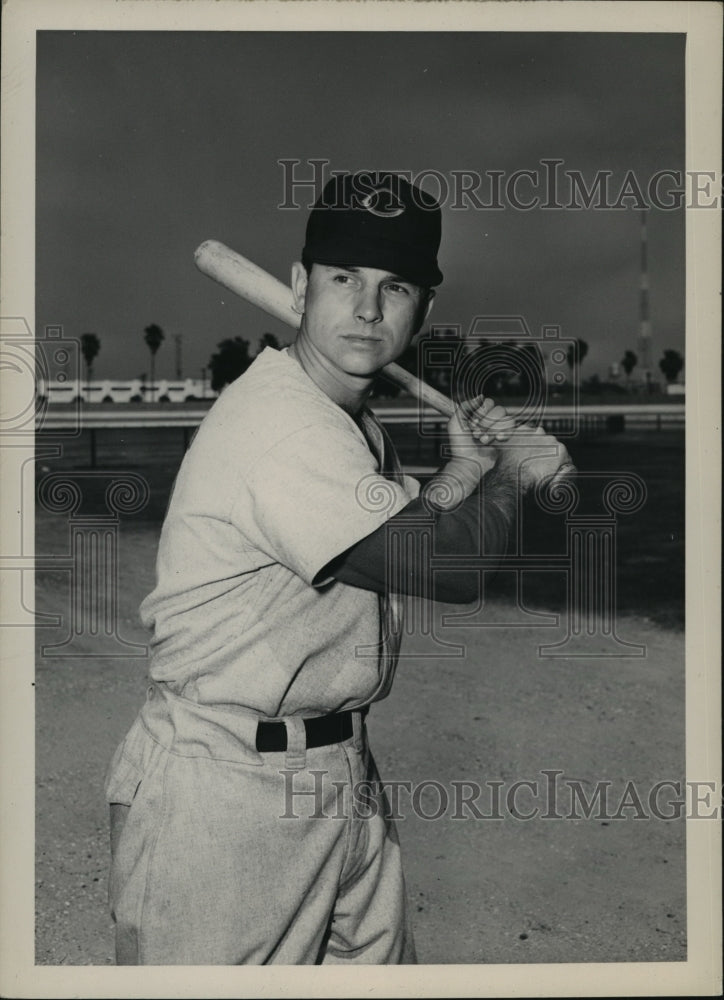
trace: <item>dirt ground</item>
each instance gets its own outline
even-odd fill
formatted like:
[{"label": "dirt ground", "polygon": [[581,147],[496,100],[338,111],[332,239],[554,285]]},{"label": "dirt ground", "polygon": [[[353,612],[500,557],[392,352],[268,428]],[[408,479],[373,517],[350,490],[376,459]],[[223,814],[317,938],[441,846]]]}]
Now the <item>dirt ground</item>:
[{"label": "dirt ground", "polygon": [[[621,640],[646,646],[645,657],[557,658],[539,656],[539,647],[565,637],[565,616],[555,625],[521,623],[513,605],[491,602],[473,624],[443,624],[441,616],[461,609],[434,606],[433,629],[407,636],[392,696],[373,707],[368,724],[379,769],[384,779],[410,782],[411,793],[400,792],[398,823],[421,963],[523,963],[683,961],[686,957],[686,876],[683,820],[657,818],[651,811],[648,794],[658,781],[684,781],[684,636],[642,617],[622,617],[616,627]],[[82,640],[77,650],[91,655],[67,658],[39,655],[37,665],[36,963],[42,965],[108,965],[113,963],[112,925],[107,911],[108,835],[102,780],[111,755],[144,698],[146,657],[99,656]],[[124,640],[143,644],[148,640],[137,620],[138,603],[152,585],[155,550],[148,525],[123,526],[119,545],[120,586],[119,631]],[[37,609],[68,615],[67,573],[46,570],[38,575]],[[37,551],[67,550],[67,531],[58,529],[57,518],[46,516],[38,520]],[[584,817],[571,789],[576,781],[590,801],[598,782],[608,782],[606,806]],[[476,810],[459,805],[463,787],[480,789]],[[38,628],[39,644],[58,642],[64,628]],[[671,791],[660,793],[661,814],[671,813]],[[438,644],[440,638],[463,647],[461,656]],[[554,776],[558,800],[544,794]],[[516,818],[536,810],[537,818]]]}]

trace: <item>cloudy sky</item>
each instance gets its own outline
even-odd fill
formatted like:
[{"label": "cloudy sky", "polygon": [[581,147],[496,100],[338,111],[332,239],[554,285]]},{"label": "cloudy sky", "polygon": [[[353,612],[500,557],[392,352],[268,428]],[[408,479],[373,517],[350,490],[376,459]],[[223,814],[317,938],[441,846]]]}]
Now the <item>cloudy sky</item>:
[{"label": "cloudy sky", "polygon": [[[157,376],[175,376],[174,335],[183,335],[183,375],[198,376],[221,339],[239,334],[255,344],[265,330],[290,339],[287,329],[219,287],[195,269],[192,252],[204,238],[220,239],[285,281],[301,247],[307,211],[278,209],[285,197],[283,159],[299,159],[298,175],[312,178],[311,159],[329,161],[329,169],[409,170],[434,195],[445,185],[441,263],[445,276],[431,320],[467,329],[478,315],[523,316],[534,334],[544,325],[561,325],[563,337],[583,337],[590,346],[583,373],[605,372],[629,348],[636,350],[639,327],[640,213],[629,198],[622,209],[516,209],[502,191],[504,208],[454,207],[455,170],[481,175],[480,200],[491,203],[492,172],[500,171],[504,186],[515,171],[539,171],[538,188],[524,176],[516,187],[521,201],[546,197],[542,160],[561,159],[557,200],[565,206],[571,198],[567,171],[580,171],[590,187],[598,171],[610,171],[610,201],[615,201],[630,170],[644,192],[658,170],[684,170],[684,36],[675,34],[359,32],[40,32],[37,37],[37,218],[36,327],[61,323],[68,337],[96,331],[102,345],[94,373],[100,378],[127,378],[149,370],[142,328],[157,322],[168,338],[157,355]],[[651,208],[648,219],[654,363],[668,347],[684,351],[684,212]]]}]

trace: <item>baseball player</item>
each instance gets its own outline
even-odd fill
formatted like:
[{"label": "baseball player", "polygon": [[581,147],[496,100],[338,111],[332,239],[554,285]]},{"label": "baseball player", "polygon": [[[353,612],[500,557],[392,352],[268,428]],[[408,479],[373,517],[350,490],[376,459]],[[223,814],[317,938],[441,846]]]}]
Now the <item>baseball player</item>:
[{"label": "baseball player", "polygon": [[[475,601],[480,573],[430,573],[403,552],[390,564],[388,541],[397,526],[433,525],[436,553],[502,552],[518,494],[555,473],[567,460],[565,449],[538,429],[514,428],[502,408],[482,398],[460,407],[448,424],[451,457],[425,488],[401,471],[387,436],[365,404],[376,373],[403,352],[428,315],[441,274],[437,262],[442,214],[435,201],[397,175],[334,175],[310,213],[302,259],[292,266],[292,290],[302,323],[295,345],[279,352],[268,347],[241,377],[225,389],[202,423],[178,473],[159,544],[156,587],[141,605],[142,620],[154,633],[147,700],[111,762],[105,792],[111,807],[112,861],[110,891],[118,964],[406,963],[415,961],[398,841],[367,741],[364,715],[391,688],[400,637],[401,594],[429,594],[439,601]],[[348,808],[361,784],[373,809]]]}]

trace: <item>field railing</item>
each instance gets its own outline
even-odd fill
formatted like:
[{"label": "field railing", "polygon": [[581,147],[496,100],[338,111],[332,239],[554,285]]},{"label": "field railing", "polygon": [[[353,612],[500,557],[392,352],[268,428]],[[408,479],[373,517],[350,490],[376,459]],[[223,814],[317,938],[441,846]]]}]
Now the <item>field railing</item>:
[{"label": "field railing", "polygon": [[[192,407],[176,410],[161,406],[143,405],[126,409],[98,408],[88,404],[61,410],[51,405],[39,410],[36,419],[36,430],[41,437],[45,433],[77,436],[88,431],[91,469],[96,467],[98,432],[104,430],[180,428],[184,452],[188,446],[193,430],[197,428],[208,412],[208,407]],[[641,431],[658,431],[684,428],[685,408],[682,404],[609,405],[583,407],[557,406],[546,407],[541,418],[545,430],[566,439],[580,435],[624,433],[627,429]],[[420,443],[442,439],[446,419],[428,406],[386,406],[374,402],[372,408],[382,424],[418,426]]]},{"label": "field railing", "polygon": [[[133,408],[118,410],[86,405],[60,410],[51,405],[39,410],[36,420],[36,429],[58,431],[78,427],[82,429],[128,428],[197,427],[208,412],[208,407],[190,407],[175,411],[161,405],[139,404]],[[542,416],[543,424],[551,429],[557,424],[586,429],[611,429],[615,426],[655,429],[684,426],[685,408],[683,404],[608,404],[573,407],[561,405],[545,407]],[[446,419],[430,407],[418,406],[390,406],[373,401],[371,408],[384,424],[444,424]]]}]

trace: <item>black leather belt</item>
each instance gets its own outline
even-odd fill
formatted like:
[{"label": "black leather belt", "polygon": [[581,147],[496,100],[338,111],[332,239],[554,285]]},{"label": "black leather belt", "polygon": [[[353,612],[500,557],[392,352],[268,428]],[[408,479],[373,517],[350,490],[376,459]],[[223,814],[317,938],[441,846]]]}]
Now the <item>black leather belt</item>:
[{"label": "black leather belt", "polygon": [[[353,736],[353,711],[347,711],[303,720],[306,732],[306,747],[311,748],[337,744]],[[268,722],[260,721],[257,728],[256,741],[256,749],[260,752],[284,752],[287,748],[287,731],[284,722]],[[362,710],[362,718],[368,713],[366,707]]]}]

